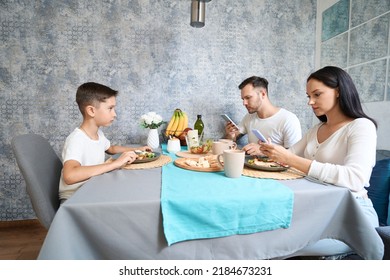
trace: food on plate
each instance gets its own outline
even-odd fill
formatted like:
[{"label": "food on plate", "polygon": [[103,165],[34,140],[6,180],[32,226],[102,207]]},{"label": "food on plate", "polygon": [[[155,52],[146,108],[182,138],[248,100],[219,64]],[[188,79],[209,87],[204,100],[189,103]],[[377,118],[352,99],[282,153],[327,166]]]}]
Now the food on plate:
[{"label": "food on plate", "polygon": [[137,155],[137,160],[140,160],[148,158],[154,158],[156,156],[155,153],[151,152],[143,151],[139,150],[135,150],[135,152]]},{"label": "food on plate", "polygon": [[277,163],[272,161],[269,159],[265,157],[263,158],[255,158],[247,160],[248,164],[253,165],[265,167],[287,167],[286,165]]},{"label": "food on plate", "polygon": [[194,159],[187,159],[183,162],[186,164],[191,167],[209,168],[214,164],[215,164],[215,158],[214,158],[210,156],[208,157],[202,157],[196,160]]}]

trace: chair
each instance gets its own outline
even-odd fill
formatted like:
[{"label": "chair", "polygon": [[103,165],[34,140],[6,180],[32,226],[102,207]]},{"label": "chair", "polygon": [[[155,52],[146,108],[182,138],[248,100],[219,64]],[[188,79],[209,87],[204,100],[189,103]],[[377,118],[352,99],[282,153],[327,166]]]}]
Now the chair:
[{"label": "chair", "polygon": [[379,226],[381,227],[377,227],[376,229],[384,244],[384,253],[383,260],[390,260],[390,226]]},{"label": "chair", "polygon": [[383,241],[385,250],[383,259],[388,260],[390,259],[390,219],[389,215],[390,209],[389,203],[390,195],[390,158],[384,158],[378,161],[377,161],[372,173],[370,180],[370,186],[371,187],[367,188],[368,194],[378,215],[379,219],[379,225],[376,229]]},{"label": "chair", "polygon": [[58,193],[59,182],[63,164],[47,140],[41,136],[34,134],[27,134],[14,137],[12,141],[12,148],[19,168],[26,183],[26,188],[30,198],[33,208],[38,219],[46,229],[48,229],[59,207],[60,203]]}]

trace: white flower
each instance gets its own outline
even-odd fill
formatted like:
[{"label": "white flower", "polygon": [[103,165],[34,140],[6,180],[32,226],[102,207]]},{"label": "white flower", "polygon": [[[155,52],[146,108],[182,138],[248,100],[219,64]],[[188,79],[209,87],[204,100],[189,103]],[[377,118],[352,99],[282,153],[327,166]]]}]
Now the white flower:
[{"label": "white flower", "polygon": [[164,123],[162,117],[155,112],[150,112],[141,116],[141,126],[143,126],[145,128],[150,128],[152,129],[157,128]]}]

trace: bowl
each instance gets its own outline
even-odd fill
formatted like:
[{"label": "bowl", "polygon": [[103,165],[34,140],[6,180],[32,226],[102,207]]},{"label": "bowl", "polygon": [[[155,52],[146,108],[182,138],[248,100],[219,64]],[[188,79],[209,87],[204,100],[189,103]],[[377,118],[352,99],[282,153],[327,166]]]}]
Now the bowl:
[{"label": "bowl", "polygon": [[212,148],[212,140],[206,140],[206,142],[202,143],[198,146],[193,146],[189,147],[189,151],[193,154],[206,154],[210,152]]}]

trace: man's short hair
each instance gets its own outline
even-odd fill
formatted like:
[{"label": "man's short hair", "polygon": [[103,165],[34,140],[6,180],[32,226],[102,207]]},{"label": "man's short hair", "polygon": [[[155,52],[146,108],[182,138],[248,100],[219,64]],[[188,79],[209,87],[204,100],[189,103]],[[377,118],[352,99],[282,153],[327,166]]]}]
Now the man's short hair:
[{"label": "man's short hair", "polygon": [[244,80],[238,87],[240,90],[246,86],[246,85],[250,84],[255,88],[262,87],[260,88],[265,88],[268,94],[268,81],[264,78],[256,76],[252,76]]},{"label": "man's short hair", "polygon": [[113,96],[117,96],[118,91],[112,89],[104,85],[92,82],[88,82],[79,86],[76,93],[76,101],[78,105],[80,111],[84,116],[84,111],[86,107],[90,105],[98,107],[101,102],[105,102],[105,100]]}]

